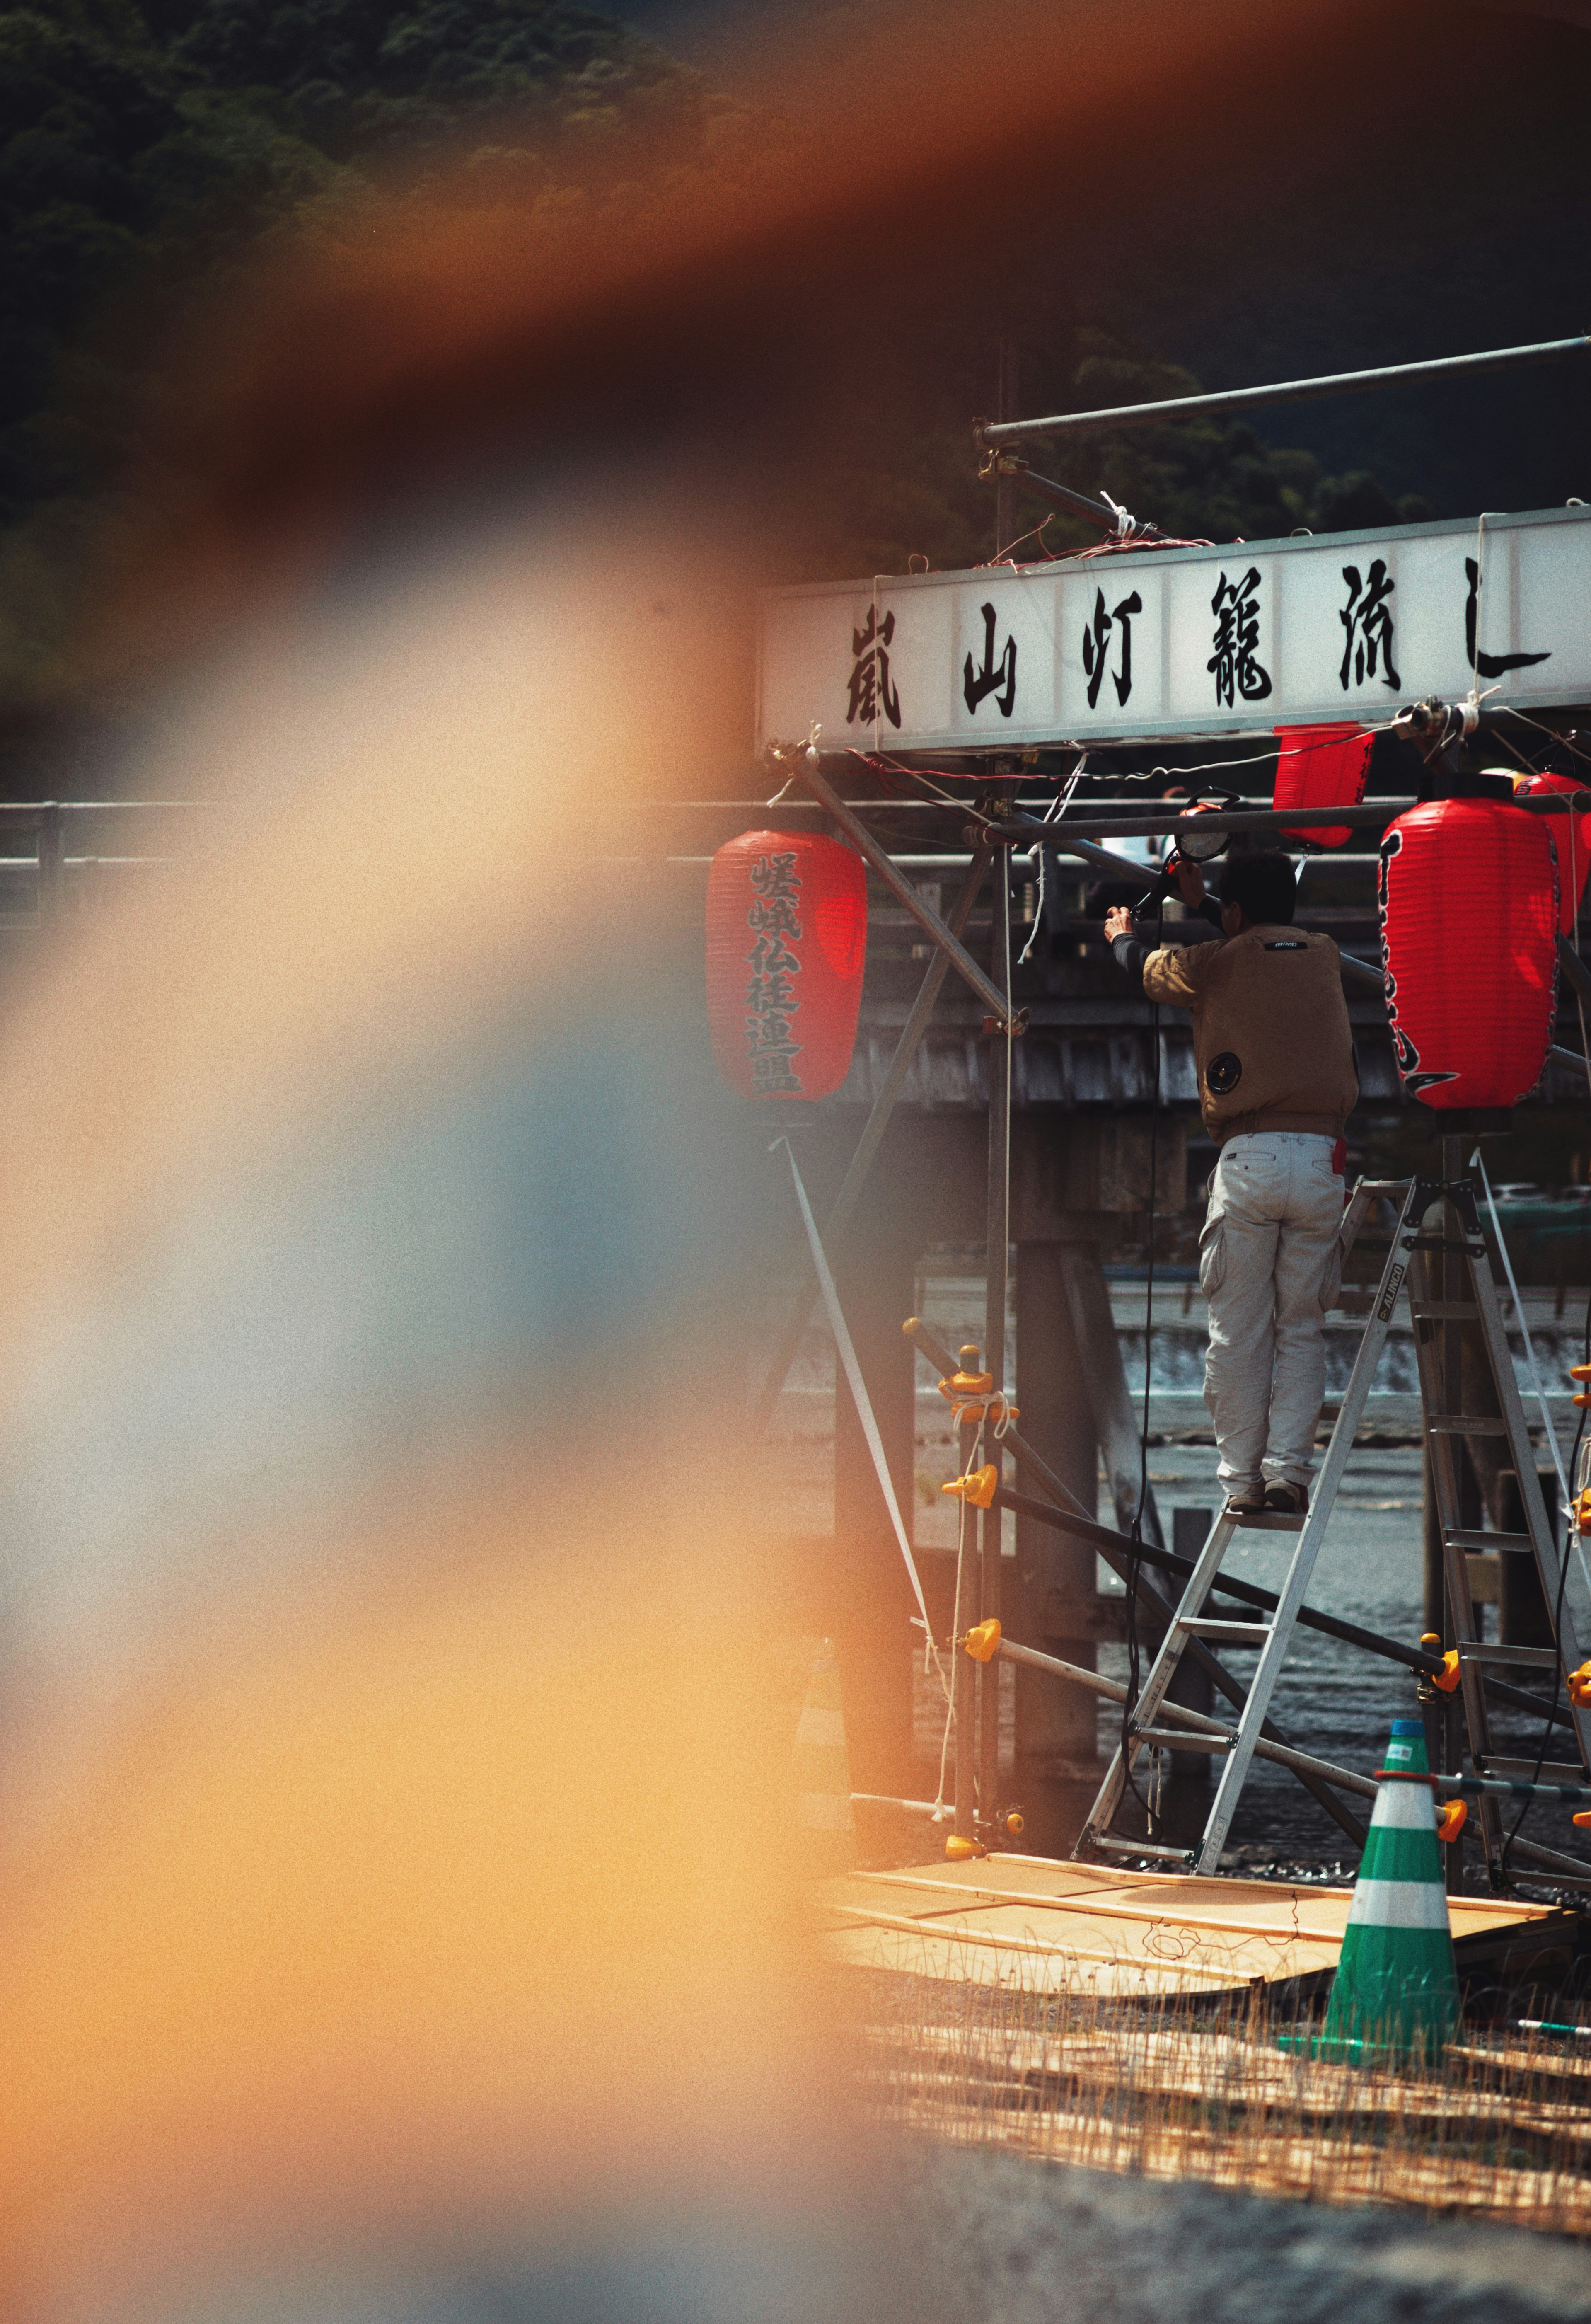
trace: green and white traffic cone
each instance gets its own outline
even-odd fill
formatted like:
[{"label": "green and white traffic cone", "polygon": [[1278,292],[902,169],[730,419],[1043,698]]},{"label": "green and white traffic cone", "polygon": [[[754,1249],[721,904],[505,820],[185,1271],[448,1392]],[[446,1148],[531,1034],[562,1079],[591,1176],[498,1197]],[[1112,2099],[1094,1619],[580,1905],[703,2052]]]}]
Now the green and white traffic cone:
[{"label": "green and white traffic cone", "polygon": [[1452,2036],[1459,2019],[1458,1988],[1421,1720],[1395,1720],[1393,1726],[1345,1936],[1317,2055],[1370,2062],[1377,2054],[1436,2056]]}]

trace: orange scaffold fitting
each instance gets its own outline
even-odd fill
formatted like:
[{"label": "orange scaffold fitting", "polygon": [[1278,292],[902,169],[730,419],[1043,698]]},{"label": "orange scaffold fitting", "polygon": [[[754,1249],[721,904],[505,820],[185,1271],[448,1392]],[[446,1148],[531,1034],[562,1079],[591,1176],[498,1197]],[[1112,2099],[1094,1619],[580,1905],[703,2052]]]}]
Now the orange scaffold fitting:
[{"label": "orange scaffold fitting", "polygon": [[994,1390],[993,1374],[986,1370],[974,1372],[963,1368],[937,1383],[939,1393],[952,1404],[956,1425],[985,1420],[998,1424],[1019,1416],[1019,1407]]},{"label": "orange scaffold fitting", "polygon": [[1449,1843],[1457,1840],[1467,1819],[1467,1803],[1461,1798],[1452,1798],[1448,1801],[1437,1822],[1436,1832],[1439,1842]]},{"label": "orange scaffold fitting", "polygon": [[1568,1689],[1571,1703],[1576,1708],[1591,1707],[1591,1660],[1587,1660],[1568,1675]]},{"label": "orange scaffold fitting", "polygon": [[1440,1673],[1432,1674],[1431,1683],[1436,1689],[1445,1693],[1451,1693],[1458,1688],[1461,1676],[1458,1649],[1449,1649],[1442,1655],[1443,1667]]},{"label": "orange scaffold fitting", "polygon": [[[1572,1504],[1572,1513],[1577,1531],[1583,1534],[1591,1533],[1591,1487],[1587,1487],[1576,1496]],[[1577,1398],[1576,1402],[1585,1402],[1585,1398]]]},{"label": "orange scaffold fitting", "polygon": [[[1571,1367],[1569,1375],[1572,1379],[1582,1383],[1582,1391],[1574,1395],[1572,1401],[1575,1406],[1584,1407],[1591,1406],[1591,1395],[1586,1392],[1586,1384],[1591,1381],[1591,1364],[1581,1364]],[[1591,1530],[1591,1526],[1582,1525],[1580,1530]]]},{"label": "orange scaffold fitting", "polygon": [[969,1398],[977,1398],[988,1396],[994,1387],[993,1373],[984,1371],[975,1374],[961,1370],[948,1379],[942,1378],[937,1385],[939,1393],[952,1404]]},{"label": "orange scaffold fitting", "polygon": [[998,1472],[993,1463],[988,1463],[977,1470],[944,1484],[941,1489],[943,1493],[962,1499],[967,1506],[985,1510],[991,1508],[998,1482]]},{"label": "orange scaffold fitting", "polygon": [[998,1618],[990,1618],[971,1628],[961,1642],[965,1651],[971,1658],[987,1663],[993,1657],[998,1646],[1001,1636],[1001,1626]]},{"label": "orange scaffold fitting", "polygon": [[964,1861],[986,1857],[988,1853],[986,1846],[972,1839],[952,1835],[945,1841],[945,1855],[949,1861]]}]

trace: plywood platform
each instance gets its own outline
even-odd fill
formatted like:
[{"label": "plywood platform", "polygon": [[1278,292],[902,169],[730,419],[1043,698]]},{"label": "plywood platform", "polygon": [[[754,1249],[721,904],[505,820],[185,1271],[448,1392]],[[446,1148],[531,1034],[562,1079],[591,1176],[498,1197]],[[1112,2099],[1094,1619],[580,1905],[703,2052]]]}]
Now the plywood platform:
[{"label": "plywood platform", "polygon": [[[1103,1997],[1232,1993],[1255,1983],[1322,1985],[1336,1967],[1354,1891],[1221,1877],[1133,1872],[1095,1864],[1003,1854],[969,1864],[932,1863],[903,1870],[854,1873],[823,1884],[824,1946],[832,1958],[855,1967],[1039,1990],[1092,1989]],[[1578,1921],[1573,1912],[1501,1899],[1454,1896],[1448,1905],[1460,1973],[1510,1983],[1546,1969],[1546,1954],[1571,1948]]]}]

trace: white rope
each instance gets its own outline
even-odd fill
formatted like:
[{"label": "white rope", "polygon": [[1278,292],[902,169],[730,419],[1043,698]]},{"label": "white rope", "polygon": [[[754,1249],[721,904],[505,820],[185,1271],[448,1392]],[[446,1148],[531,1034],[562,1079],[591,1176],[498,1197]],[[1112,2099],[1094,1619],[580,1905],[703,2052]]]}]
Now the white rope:
[{"label": "white rope", "polygon": [[1522,1298],[1498,1217],[1495,1200],[1478,1146],[1471,1156],[1471,1165],[1479,1168],[1494,1231],[1518,1318],[1532,1386],[1540,1406],[1559,1489],[1560,1507],[1570,1527],[1587,1591],[1591,1592],[1591,1570],[1588,1566],[1584,1541],[1572,1519],[1572,1499],[1558,1442],[1556,1427],[1550,1409]]},{"label": "white rope", "polygon": [[[1043,844],[1038,844],[1035,850],[1038,858],[1038,885],[1035,920],[1025,945],[1018,957],[1018,964],[1025,964],[1043,923],[1044,908],[1047,858]],[[1063,791],[1052,801],[1041,820],[1047,824],[1062,816],[1070,804],[1086,766],[1087,751],[1081,753]]]},{"label": "white rope", "polygon": [[782,1144],[786,1153],[814,1267],[831,1328],[918,1608],[921,1623],[914,1617],[914,1626],[922,1627],[943,1684],[950,1691],[933,1639],[923,1588],[899,1507],[878,1428],[794,1151],[787,1137],[773,1142],[770,1152]]}]

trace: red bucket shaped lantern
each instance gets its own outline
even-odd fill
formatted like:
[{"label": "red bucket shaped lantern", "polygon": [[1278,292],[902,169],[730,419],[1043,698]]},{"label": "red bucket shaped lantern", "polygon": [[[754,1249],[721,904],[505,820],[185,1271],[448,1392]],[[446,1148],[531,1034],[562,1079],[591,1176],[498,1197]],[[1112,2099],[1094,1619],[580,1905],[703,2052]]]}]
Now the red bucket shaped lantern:
[{"label": "red bucket shaped lantern", "polygon": [[[1560,893],[1559,929],[1572,939],[1591,866],[1591,812],[1553,818],[1551,826],[1558,849]],[[1591,788],[1591,780],[1583,782],[1578,777],[1538,773],[1527,776],[1515,773],[1513,778],[1516,797],[1539,797],[1548,792],[1570,793]]]},{"label": "red bucket shaped lantern", "polygon": [[710,870],[706,908],[706,965],[709,1024],[715,1063],[729,1088],[746,1097],[816,1099],[838,1088],[848,1074],[855,1039],[866,954],[867,908],[865,867],[854,853],[827,836],[764,831],[745,833],[718,850]]},{"label": "red bucket shaped lantern", "polygon": [[1432,1108],[1508,1108],[1534,1086],[1545,1065],[1554,1013],[1559,904],[1557,859],[1548,818],[1524,814],[1502,802],[1453,798],[1420,807],[1400,817],[1387,832],[1381,846],[1378,887],[1385,985],[1399,1069],[1408,1093]]},{"label": "red bucket shaped lantern", "polygon": [[[1356,806],[1363,801],[1374,738],[1352,722],[1305,727],[1277,727],[1279,754],[1273,804],[1277,808]],[[1292,836],[1323,846],[1340,846],[1351,835],[1351,825],[1329,825],[1293,830]]]}]

